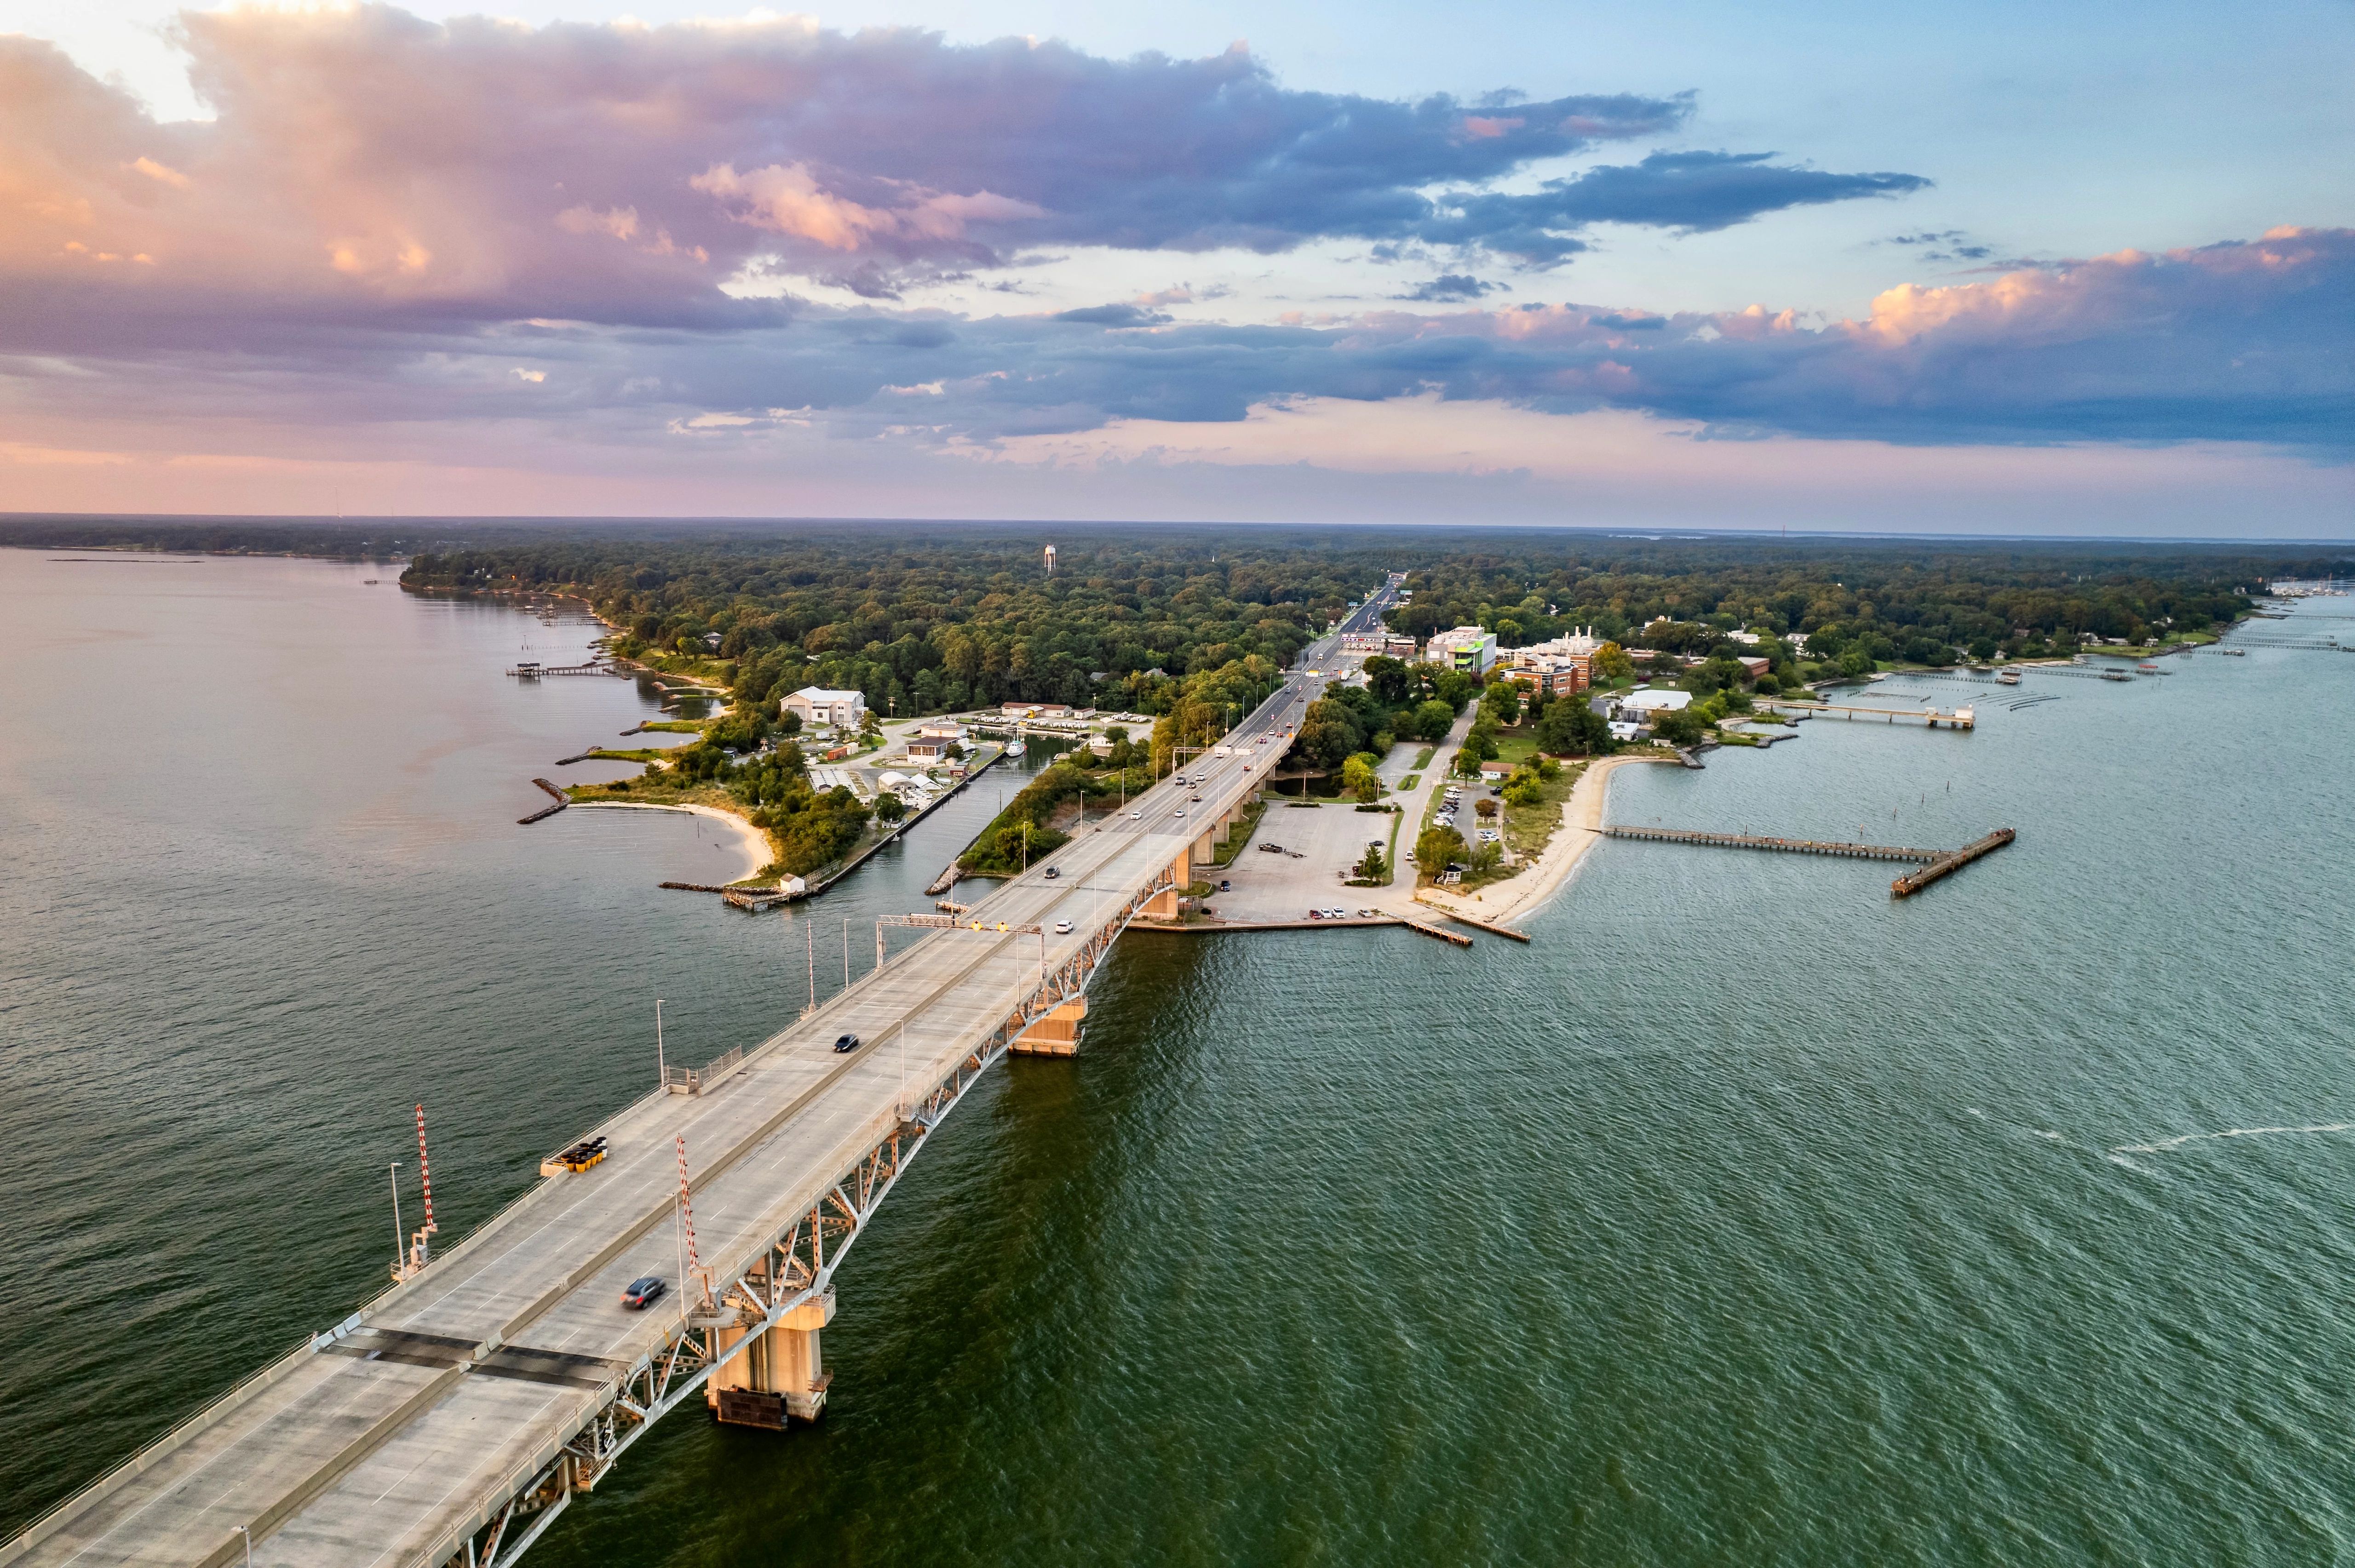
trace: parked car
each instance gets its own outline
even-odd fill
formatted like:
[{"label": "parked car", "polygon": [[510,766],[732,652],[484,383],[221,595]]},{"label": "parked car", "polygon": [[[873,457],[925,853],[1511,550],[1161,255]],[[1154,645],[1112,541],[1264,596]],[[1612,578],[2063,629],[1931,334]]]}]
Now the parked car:
[{"label": "parked car", "polygon": [[1223,892],[1231,890],[1231,881],[1223,879],[1217,884],[1217,891]]},{"label": "parked car", "polygon": [[621,1298],[622,1306],[631,1309],[642,1309],[662,1296],[666,1288],[666,1282],[659,1277],[647,1276],[637,1278],[625,1287]]},{"label": "parked car", "polygon": [[847,1054],[856,1049],[860,1043],[858,1034],[846,1033],[839,1035],[833,1045],[833,1050],[838,1054]]},{"label": "parked car", "polygon": [[1307,918],[1311,920],[1320,920],[1325,916],[1320,909],[1312,908],[1307,913]]},{"label": "parked car", "polygon": [[1272,842],[1263,842],[1258,847],[1264,853],[1284,853],[1281,845]]},{"label": "parked car", "polygon": [[1356,913],[1358,918],[1372,918],[1377,917],[1377,911],[1370,908],[1359,908]]}]

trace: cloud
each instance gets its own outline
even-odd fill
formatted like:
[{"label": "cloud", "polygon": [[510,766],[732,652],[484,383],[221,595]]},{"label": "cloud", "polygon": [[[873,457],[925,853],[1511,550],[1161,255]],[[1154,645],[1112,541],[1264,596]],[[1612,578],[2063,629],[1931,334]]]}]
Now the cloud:
[{"label": "cloud", "polygon": [[[1487,249],[1549,264],[1581,249],[1576,230],[1600,221],[1711,228],[1795,204],[1895,192],[1920,180],[1767,166],[1764,154],[1661,154],[1514,196],[1491,188],[1544,161],[1679,131],[1694,111],[1690,94],[1395,100],[1287,89],[1242,48],[1202,58],[1102,58],[1058,43],[1013,38],[965,46],[918,29],[826,30],[805,19],[535,27],[478,16],[432,24],[389,5],[183,12],[175,31],[213,120],[159,124],[123,89],[93,79],[51,46],[20,36],[0,37],[0,188],[10,199],[0,238],[0,323],[73,321],[128,342],[218,322],[218,339],[312,321],[574,319],[655,326],[755,324],[792,313],[751,283],[832,277],[879,300],[929,273],[1008,266],[1045,248],[1279,252],[1320,240]],[[68,248],[155,258],[159,280],[131,291],[67,263]]]},{"label": "cloud", "polygon": [[1932,185],[1923,176],[1899,173],[1837,174],[1767,162],[1778,154],[1694,151],[1654,153],[1634,165],[1602,165],[1568,179],[1549,181],[1535,194],[1481,194],[1456,198],[1453,211],[1435,217],[1420,229],[1421,238],[1437,243],[1477,244],[1540,265],[1556,263],[1589,248],[1572,234],[1604,222],[1659,227],[1689,233],[1718,230],[1792,207],[1908,194]]},{"label": "cloud", "polygon": [[1995,257],[1996,252],[1993,247],[1973,241],[1963,230],[1944,230],[1896,235],[1873,243],[1921,248],[1917,254],[1924,262],[1984,261]]},{"label": "cloud", "polygon": [[1540,418],[1618,410],[1693,424],[1703,436],[1795,436],[1913,445],[2247,442],[2340,462],[2355,457],[2355,230],[2278,229],[2258,239],[2161,253],[2129,251],[1963,285],[1891,288],[1859,319],[1809,322],[1786,310],[1654,313],[1561,303],[1435,313],[1393,310],[1269,323],[1173,322],[1126,302],[1048,315],[964,317],[939,311],[805,308],[791,319],[728,333],[558,323],[453,325],[429,333],[348,334],[325,354],[299,335],[221,349],[155,345],[134,366],[25,355],[0,362],[0,408],[108,429],[51,445],[119,447],[118,427],[168,427],[216,417],[351,431],[517,415],[492,388],[519,361],[549,373],[532,414],[550,419],[548,439],[620,449],[658,439],[671,421],[729,413],[748,423],[692,427],[735,440],[765,440],[781,408],[815,432],[853,440],[976,445],[1102,429],[1124,420],[1217,425],[1303,398],[1369,404],[1419,397],[1505,404]]},{"label": "cloud", "polygon": [[1417,285],[1408,292],[1395,297],[1407,301],[1458,302],[1476,299],[1505,286],[1485,281],[1468,274],[1450,273],[1438,276]]}]

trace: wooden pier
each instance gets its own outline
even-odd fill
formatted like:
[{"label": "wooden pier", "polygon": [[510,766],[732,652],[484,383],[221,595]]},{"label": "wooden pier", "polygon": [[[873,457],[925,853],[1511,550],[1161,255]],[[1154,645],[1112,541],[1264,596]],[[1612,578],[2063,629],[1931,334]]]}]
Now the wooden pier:
[{"label": "wooden pier", "polygon": [[622,675],[623,672],[608,663],[598,662],[569,666],[548,666],[527,662],[506,671],[508,676],[534,680],[544,676]]},{"label": "wooden pier", "polygon": [[1754,701],[1759,708],[1809,715],[1831,715],[1849,720],[1880,721],[1891,724],[1922,725],[1930,729],[1943,728],[1967,731],[1975,729],[1975,709],[1966,706],[1949,711],[1937,710],[1915,711],[1794,701],[1760,697]]},{"label": "wooden pier", "polygon": [[1891,896],[1899,898],[1909,896],[1966,864],[2014,842],[2016,834],[2013,829],[2001,828],[1962,848],[1945,853],[1916,870],[1900,876],[1891,883]]},{"label": "wooden pier", "polygon": [[1657,842],[1698,844],[1884,861],[1934,863],[1955,852],[1828,841],[1795,840],[1786,838],[1613,825],[1600,830],[1605,836]]}]

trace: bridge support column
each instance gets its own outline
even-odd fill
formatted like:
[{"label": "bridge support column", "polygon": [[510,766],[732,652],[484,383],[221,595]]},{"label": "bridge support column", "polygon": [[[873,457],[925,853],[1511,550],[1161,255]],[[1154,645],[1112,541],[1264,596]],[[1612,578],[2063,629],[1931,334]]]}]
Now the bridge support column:
[{"label": "bridge support column", "polygon": [[1148,918],[1174,920],[1179,914],[1179,899],[1193,879],[1193,847],[1190,843],[1179,850],[1172,862],[1171,874],[1176,885],[1173,888],[1156,895],[1146,904],[1141,913]]},{"label": "bridge support column", "polygon": [[1027,1029],[1008,1047],[1011,1054],[1067,1056],[1076,1054],[1082,1025],[1088,1011],[1084,993],[1063,1003]]},{"label": "bridge support column", "polygon": [[830,1289],[821,1297],[800,1304],[747,1346],[745,1330],[719,1330],[723,1349],[741,1345],[707,1381],[707,1402],[720,1422],[782,1430],[790,1418],[814,1422],[823,1414],[830,1375],[823,1370],[819,1332],[836,1313],[836,1297]]}]

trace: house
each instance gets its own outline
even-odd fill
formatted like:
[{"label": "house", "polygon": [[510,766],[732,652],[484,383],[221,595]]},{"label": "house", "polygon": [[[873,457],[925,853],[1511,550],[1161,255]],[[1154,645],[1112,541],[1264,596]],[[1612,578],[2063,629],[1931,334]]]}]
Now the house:
[{"label": "house", "polygon": [[1433,635],[1427,646],[1430,661],[1483,676],[1496,662],[1497,653],[1495,635],[1477,626],[1462,626]]},{"label": "house", "polygon": [[1770,662],[1767,659],[1755,657],[1745,657],[1738,661],[1743,668],[1747,678],[1753,681],[1765,674],[1770,667]]},{"label": "house", "polygon": [[1480,765],[1480,775],[1484,782],[1501,782],[1511,776],[1515,768],[1515,764],[1498,758],[1486,759]]},{"label": "house", "polygon": [[1636,740],[1641,733],[1642,726],[1635,723],[1624,721],[1614,721],[1608,724],[1609,731],[1614,740],[1625,742]]},{"label": "house", "polygon": [[949,758],[952,748],[961,745],[957,740],[944,737],[920,737],[909,741],[905,754],[911,764],[934,764]]},{"label": "house", "polygon": [[868,710],[862,693],[810,686],[799,690],[783,698],[783,710],[798,715],[805,727],[829,724],[838,728],[856,729],[861,725]]},{"label": "house", "polygon": [[917,738],[925,740],[964,742],[967,734],[965,726],[951,718],[934,718],[922,721],[914,732]]}]

